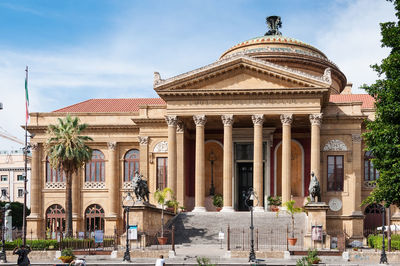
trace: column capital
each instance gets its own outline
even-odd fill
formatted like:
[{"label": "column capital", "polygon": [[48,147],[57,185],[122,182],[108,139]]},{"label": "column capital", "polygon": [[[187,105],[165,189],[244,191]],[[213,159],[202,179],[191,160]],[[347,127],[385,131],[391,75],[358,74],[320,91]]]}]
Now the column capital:
[{"label": "column capital", "polygon": [[39,147],[39,144],[35,142],[30,142],[30,146],[32,151],[37,151]]},{"label": "column capital", "polygon": [[194,115],[193,118],[196,125],[197,126],[204,126],[207,120],[206,116],[203,114],[201,115]]},{"label": "column capital", "polygon": [[252,115],[252,120],[254,125],[263,125],[264,119],[264,115],[262,114],[254,114],[256,115]]},{"label": "column capital", "polygon": [[148,141],[149,137],[147,136],[138,136],[139,141],[140,145],[147,145],[148,143]]},{"label": "column capital", "polygon": [[223,114],[225,115],[221,115],[222,122],[224,126],[232,126],[234,121],[233,114]]},{"label": "column capital", "polygon": [[183,133],[185,128],[185,126],[183,122],[183,121],[178,119],[177,124],[177,133]]},{"label": "column capital", "polygon": [[174,127],[178,124],[177,123],[178,120],[176,115],[166,115],[165,117],[166,123],[167,121],[168,126],[172,126]]},{"label": "column capital", "polygon": [[361,143],[362,139],[361,134],[352,134],[352,139],[353,143]]},{"label": "column capital", "polygon": [[316,113],[314,114],[310,114],[309,117],[311,125],[316,125],[320,126],[322,121],[323,115],[323,113]]},{"label": "column capital", "polygon": [[108,142],[107,145],[109,150],[114,151],[115,151],[117,146],[117,142],[113,141],[115,142]]},{"label": "column capital", "polygon": [[284,125],[291,125],[291,124],[293,120],[293,114],[281,114],[280,117],[281,123]]}]

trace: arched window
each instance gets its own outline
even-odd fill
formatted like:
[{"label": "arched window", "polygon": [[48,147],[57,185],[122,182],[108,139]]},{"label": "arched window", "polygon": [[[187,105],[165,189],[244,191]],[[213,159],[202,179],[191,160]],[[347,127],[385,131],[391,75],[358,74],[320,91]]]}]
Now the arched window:
[{"label": "arched window", "polygon": [[65,182],[65,175],[63,171],[60,168],[56,169],[52,168],[48,159],[48,157],[46,157],[46,182],[52,182],[50,183],[59,182]]},{"label": "arched window", "polygon": [[366,151],[364,155],[364,180],[367,181],[374,181],[379,178],[379,173],[375,168],[372,163],[371,159],[375,158],[374,157],[371,151]]},{"label": "arched window", "polygon": [[104,182],[105,180],[105,162],[104,155],[101,151],[97,150],[93,150],[91,162],[90,160],[86,165],[85,183],[86,182]]},{"label": "arched window", "polygon": [[125,155],[124,160],[124,180],[125,182],[132,181],[136,171],[139,172],[140,168],[140,162],[139,164],[140,159],[140,155],[139,150],[133,149],[128,151]]},{"label": "arched window", "polygon": [[92,232],[96,230],[103,230],[104,233],[104,219],[105,213],[104,215],[104,210],[101,206],[97,204],[93,204],[88,207],[87,208],[85,212],[86,230],[88,232]]},{"label": "arched window", "polygon": [[[379,204],[374,203],[369,205],[365,208],[364,215],[365,213],[364,222],[364,236],[367,236],[375,231],[377,227],[382,226],[382,224],[383,206]],[[385,225],[386,223],[386,217],[384,217],[385,221]]]},{"label": "arched window", "polygon": [[65,212],[64,208],[60,205],[58,204],[54,204],[49,207],[46,211],[46,237],[54,239],[56,236],[55,232],[60,232],[58,231],[64,232],[65,230]]}]

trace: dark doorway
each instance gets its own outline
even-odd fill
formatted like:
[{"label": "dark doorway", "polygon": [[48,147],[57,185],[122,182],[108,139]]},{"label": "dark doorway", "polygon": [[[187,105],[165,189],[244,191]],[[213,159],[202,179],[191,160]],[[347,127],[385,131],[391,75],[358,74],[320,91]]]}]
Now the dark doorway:
[{"label": "dark doorway", "polygon": [[[245,204],[245,199],[243,193],[243,192],[247,192],[249,188],[253,186],[253,163],[251,162],[247,162],[245,163],[237,163],[238,175],[238,211],[248,211],[249,209]],[[250,201],[249,204],[252,204],[252,201]]]},{"label": "dark doorway", "polygon": [[[382,205],[373,203],[367,206],[364,213],[365,214],[364,223],[364,236],[367,236],[375,232],[376,228],[382,226],[382,221],[383,209]],[[386,217],[384,217],[385,219],[385,226],[386,224]]]}]

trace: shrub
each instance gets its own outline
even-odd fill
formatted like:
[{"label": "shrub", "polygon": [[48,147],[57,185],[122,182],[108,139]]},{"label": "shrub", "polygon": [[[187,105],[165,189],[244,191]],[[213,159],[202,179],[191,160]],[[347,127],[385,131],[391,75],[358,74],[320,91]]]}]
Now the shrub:
[{"label": "shrub", "polygon": [[[378,249],[382,249],[382,235],[369,235],[368,238],[368,243],[369,247]],[[394,250],[400,250],[400,235],[392,235],[391,238],[391,248]],[[386,237],[385,238],[385,247],[386,251],[388,247],[388,241]]]},{"label": "shrub", "polygon": [[213,197],[213,205],[218,208],[222,208],[223,206],[223,199],[222,195],[218,194],[215,194]]}]

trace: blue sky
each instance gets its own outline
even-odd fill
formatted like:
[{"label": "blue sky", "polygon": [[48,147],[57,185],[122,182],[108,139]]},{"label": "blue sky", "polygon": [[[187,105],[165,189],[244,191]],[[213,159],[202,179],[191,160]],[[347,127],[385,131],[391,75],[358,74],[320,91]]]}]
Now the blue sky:
[{"label": "blue sky", "polygon": [[[354,93],[363,93],[357,89],[362,83],[372,83],[377,75],[368,67],[386,56],[387,50],[380,48],[379,22],[394,20],[394,10],[391,3],[383,0],[311,0],[261,1],[251,0],[145,1],[99,0],[39,1],[12,1],[2,0],[0,4],[0,99],[5,108],[0,111],[0,131],[6,131],[23,140],[23,131],[19,126],[24,123],[24,69],[27,64],[29,69],[30,112],[47,112],[91,98],[158,97],[152,89],[153,71],[159,71],[164,79],[216,61],[225,50],[239,42],[262,35],[266,32],[265,17],[269,15],[281,15],[283,23],[282,32],[284,36],[292,37],[308,43],[323,51],[346,75],[349,81],[354,83]],[[0,150],[18,148],[17,144],[0,138]]]}]

